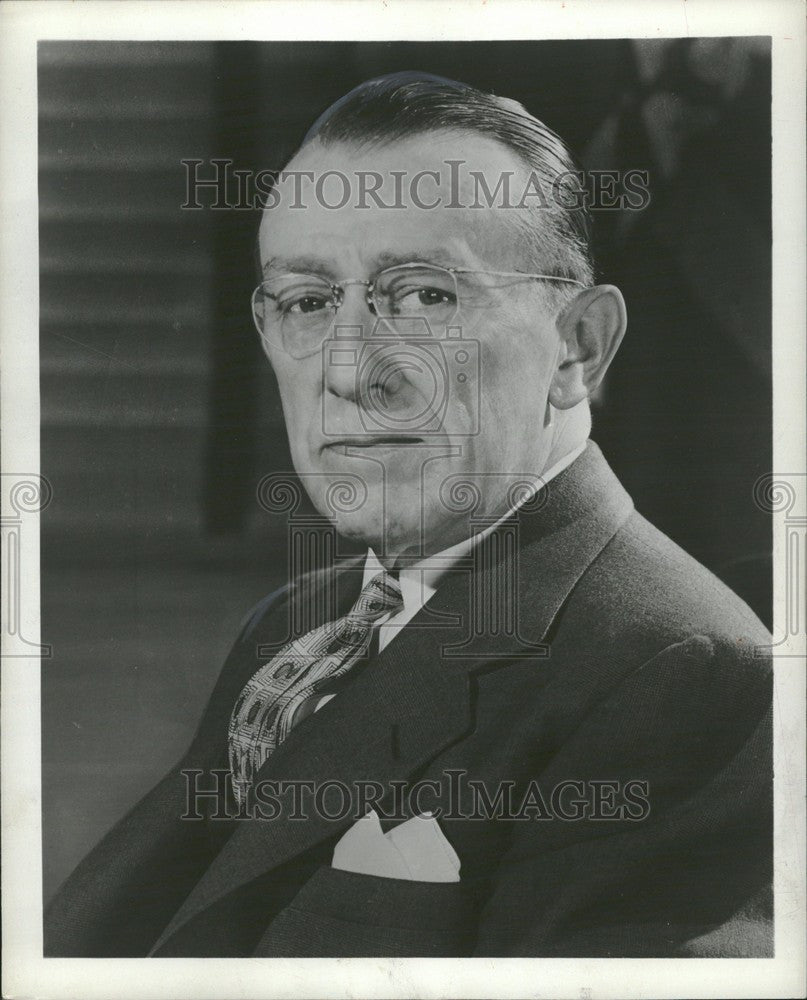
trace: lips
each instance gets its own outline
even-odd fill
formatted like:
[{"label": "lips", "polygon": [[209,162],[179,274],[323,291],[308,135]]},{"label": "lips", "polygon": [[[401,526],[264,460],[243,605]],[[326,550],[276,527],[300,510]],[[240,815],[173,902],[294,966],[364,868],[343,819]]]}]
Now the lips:
[{"label": "lips", "polygon": [[352,447],[359,448],[366,448],[396,446],[403,446],[423,443],[423,438],[409,435],[363,435],[343,438],[326,444],[326,448]]}]

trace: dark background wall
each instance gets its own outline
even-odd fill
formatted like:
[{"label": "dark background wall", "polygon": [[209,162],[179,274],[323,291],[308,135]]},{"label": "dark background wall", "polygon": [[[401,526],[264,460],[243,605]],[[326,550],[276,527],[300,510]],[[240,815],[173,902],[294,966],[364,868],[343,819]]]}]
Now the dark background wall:
[{"label": "dark background wall", "polygon": [[752,501],[753,484],[771,465],[770,243],[770,59],[767,39],[684,39],[680,40],[459,43],[44,43],[39,47],[42,467],[54,491],[43,517],[42,636],[54,649],[43,669],[43,818],[46,897],[98,838],[183,752],[244,611],[285,578],[285,525],[255,503],[256,484],[266,473],[291,468],[274,382],[258,348],[249,313],[256,214],[245,211],[185,210],[185,159],[229,158],[238,169],[281,168],[314,118],[337,97],[370,76],[398,69],[424,69],[516,98],[568,140],[586,169],[648,169],[652,202],[643,212],[597,212],[594,243],[601,277],[622,287],[629,306],[629,333],[596,404],[594,436],[646,515],[742,594],[766,622],[770,619],[770,522]]}]

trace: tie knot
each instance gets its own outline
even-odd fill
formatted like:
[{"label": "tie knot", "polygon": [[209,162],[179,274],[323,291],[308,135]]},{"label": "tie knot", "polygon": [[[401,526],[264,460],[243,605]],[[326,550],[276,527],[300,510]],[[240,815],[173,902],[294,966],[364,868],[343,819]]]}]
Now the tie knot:
[{"label": "tie knot", "polygon": [[373,621],[387,614],[400,610],[403,606],[403,602],[401,590],[398,580],[387,571],[382,571],[374,576],[364,587],[351,612],[351,616],[356,615],[367,621]]}]

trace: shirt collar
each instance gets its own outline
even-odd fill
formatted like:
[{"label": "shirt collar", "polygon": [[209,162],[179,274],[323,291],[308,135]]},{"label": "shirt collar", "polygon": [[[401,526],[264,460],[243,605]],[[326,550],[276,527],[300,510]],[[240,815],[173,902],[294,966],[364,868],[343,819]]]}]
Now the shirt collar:
[{"label": "shirt collar", "polygon": [[[582,454],[588,442],[583,442],[537,478],[532,489],[524,494],[519,501],[498,520],[481,531],[441,551],[399,571],[398,577],[405,611],[409,614],[418,611],[435,593],[440,578],[468,554],[503,521],[532,497],[538,489],[543,487]],[[385,570],[372,548],[368,548],[363,575],[362,588],[366,586],[373,577]]]}]

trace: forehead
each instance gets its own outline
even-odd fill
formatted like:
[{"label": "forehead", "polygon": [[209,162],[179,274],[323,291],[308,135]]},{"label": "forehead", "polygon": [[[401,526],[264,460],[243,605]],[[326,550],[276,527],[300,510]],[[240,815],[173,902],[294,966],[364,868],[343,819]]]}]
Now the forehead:
[{"label": "forehead", "polygon": [[[286,168],[287,176],[277,187],[278,205],[265,210],[260,229],[261,266],[300,261],[321,262],[319,269],[338,277],[355,276],[399,259],[428,259],[438,263],[505,269],[523,263],[519,240],[514,239],[514,227],[527,210],[502,207],[498,197],[489,208],[483,190],[495,192],[503,174],[511,173],[509,182],[517,200],[530,172],[515,155],[497,141],[469,133],[430,133],[370,147],[346,143],[322,144],[315,141],[300,152]],[[378,198],[366,192],[375,187]]]}]

